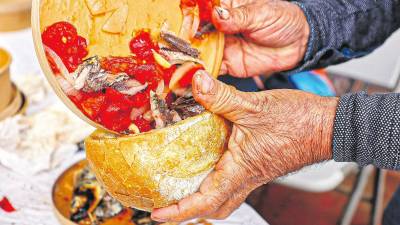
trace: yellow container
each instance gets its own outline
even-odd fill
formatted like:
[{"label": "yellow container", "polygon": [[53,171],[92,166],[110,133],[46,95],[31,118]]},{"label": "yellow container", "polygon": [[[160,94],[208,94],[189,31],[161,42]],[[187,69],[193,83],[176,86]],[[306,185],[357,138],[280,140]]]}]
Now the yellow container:
[{"label": "yellow container", "polygon": [[9,68],[12,60],[10,54],[5,50],[0,48],[0,113],[9,105],[12,99],[13,91],[12,84],[10,80],[10,72]]}]

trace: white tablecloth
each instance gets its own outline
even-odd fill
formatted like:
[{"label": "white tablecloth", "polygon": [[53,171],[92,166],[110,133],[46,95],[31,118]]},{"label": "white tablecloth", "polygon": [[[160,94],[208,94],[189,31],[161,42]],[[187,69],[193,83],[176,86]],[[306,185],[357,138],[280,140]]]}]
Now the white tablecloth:
[{"label": "white tablecloth", "polygon": [[[81,153],[67,159],[57,168],[49,171],[45,171],[36,175],[22,175],[14,172],[0,165],[0,198],[6,195],[17,211],[10,213],[6,213],[0,209],[0,225],[54,225],[59,224],[53,213],[51,198],[51,194],[52,186],[57,177],[66,169],[74,163],[85,157],[82,153]],[[240,225],[268,225],[251,207],[244,203],[238,210],[233,213],[230,217],[223,221],[209,221],[216,225],[231,225],[235,224]]]}]

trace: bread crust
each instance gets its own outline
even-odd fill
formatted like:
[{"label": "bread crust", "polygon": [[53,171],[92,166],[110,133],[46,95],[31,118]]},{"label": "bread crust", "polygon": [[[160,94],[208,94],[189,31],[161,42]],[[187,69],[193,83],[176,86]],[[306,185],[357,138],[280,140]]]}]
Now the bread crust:
[{"label": "bread crust", "polygon": [[230,131],[230,126],[228,122],[219,116],[209,112],[205,112],[197,116],[187,119],[169,127],[131,136],[120,136],[98,130],[88,137],[85,142],[88,162],[98,178],[104,185],[109,193],[127,207],[132,207],[143,210],[150,211],[155,208],[161,208],[175,203],[179,200],[197,191],[201,182],[212,170],[226,148]]}]

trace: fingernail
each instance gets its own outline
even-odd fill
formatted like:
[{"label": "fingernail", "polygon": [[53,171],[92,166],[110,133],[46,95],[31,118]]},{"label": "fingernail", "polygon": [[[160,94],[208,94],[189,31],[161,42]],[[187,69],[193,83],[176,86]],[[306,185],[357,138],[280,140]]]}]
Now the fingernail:
[{"label": "fingernail", "polygon": [[215,8],[215,9],[218,15],[221,19],[225,20],[229,19],[230,15],[229,11],[228,10],[218,6],[216,7]]},{"label": "fingernail", "polygon": [[196,72],[195,79],[197,89],[200,93],[204,95],[207,94],[212,90],[213,82],[212,78],[204,71],[202,70],[200,70]]}]

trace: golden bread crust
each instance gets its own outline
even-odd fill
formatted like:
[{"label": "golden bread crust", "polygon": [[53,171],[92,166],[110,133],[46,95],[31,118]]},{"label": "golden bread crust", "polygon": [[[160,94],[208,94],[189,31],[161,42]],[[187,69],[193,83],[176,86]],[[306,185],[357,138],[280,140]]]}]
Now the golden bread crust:
[{"label": "golden bread crust", "polygon": [[207,111],[199,115],[180,122],[166,128],[131,136],[119,136],[98,130],[85,140],[88,161],[99,180],[103,183],[110,194],[126,206],[149,211],[153,209],[168,206],[196,191],[201,182],[212,169],[225,150],[230,132],[230,125],[222,118]]}]

